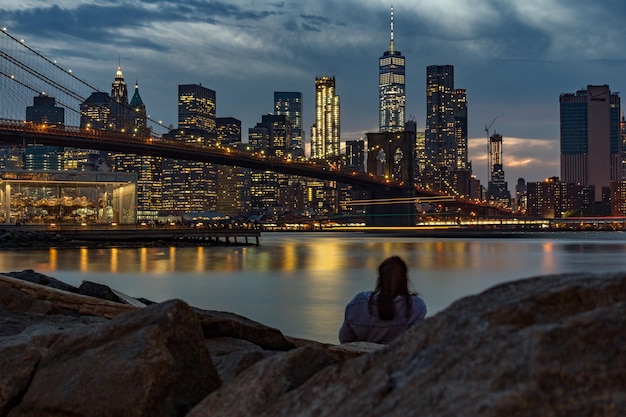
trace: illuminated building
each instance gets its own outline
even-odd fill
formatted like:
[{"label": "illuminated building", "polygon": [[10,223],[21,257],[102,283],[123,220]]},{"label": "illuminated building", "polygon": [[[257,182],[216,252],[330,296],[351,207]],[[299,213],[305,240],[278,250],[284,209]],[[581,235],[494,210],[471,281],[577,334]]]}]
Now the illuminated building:
[{"label": "illuminated building", "polygon": [[[251,203],[250,199],[251,177],[251,169],[234,166],[216,165],[217,173],[217,201],[216,208],[218,212],[231,217],[241,215],[250,211]],[[231,117],[216,118],[217,134],[217,139],[220,146],[230,148],[241,144],[241,121]]]},{"label": "illuminated building", "polygon": [[238,143],[241,143],[241,121],[235,118],[231,117],[222,117],[214,119],[216,120],[217,142],[222,146],[228,147],[230,145]]},{"label": "illuminated building", "polygon": [[[31,171],[35,170],[54,171],[59,171],[63,169],[63,147],[43,145],[39,144],[30,144],[26,146],[24,154],[24,169]],[[44,93],[40,93],[39,96],[35,96],[33,100],[33,106],[26,107],[26,121],[44,124],[52,127],[60,125],[64,125],[64,108],[56,106],[56,101],[54,97],[49,97]]]},{"label": "illuminated building", "polygon": [[393,6],[391,12],[390,42],[389,49],[379,59],[379,132],[395,132],[403,129],[405,122],[405,105],[406,101],[405,90],[405,58],[399,51],[395,50],[394,37],[394,33]]},{"label": "illuminated building", "polygon": [[216,96],[215,91],[197,84],[178,85],[178,129],[202,129],[215,135],[216,129]]},{"label": "illuminated building", "polygon": [[526,213],[529,216],[552,218],[556,218],[567,217],[572,215],[581,216],[587,216],[594,215],[594,205],[593,198],[594,190],[593,186],[588,186],[560,181],[558,177],[551,177],[542,182],[527,182],[526,187],[527,202]]},{"label": "illuminated building", "polygon": [[608,192],[611,181],[620,181],[622,177],[622,154],[619,131],[620,98],[617,93],[611,93],[608,85],[589,85],[586,90],[579,90],[575,94],[569,93],[561,94],[559,99],[560,112],[561,178],[564,182],[595,186],[595,202],[605,207],[604,213],[608,213]]},{"label": "illuminated building", "polygon": [[305,141],[304,132],[302,128],[302,93],[298,92],[274,92],[274,115],[287,115],[292,125],[292,131],[291,142],[288,146],[289,150],[294,152],[294,156],[304,156],[304,147],[303,145]]},{"label": "illuminated building", "polygon": [[[162,166],[163,158],[158,156],[115,153],[109,155],[111,168],[114,171],[135,173],[137,177],[137,217],[139,221],[150,220],[157,220],[159,212],[162,208]],[[124,108],[127,108],[125,124],[129,130],[138,137],[150,137],[150,130],[147,126],[147,118],[146,107],[140,95],[138,83],[135,83],[134,93],[130,101]],[[121,71],[118,69],[112,89],[112,97],[122,101],[127,100],[128,94]]]},{"label": "illuminated building", "polygon": [[335,77],[323,76],[321,77],[316,77],[315,86],[315,123],[311,128],[311,158],[316,159],[328,159],[332,157],[340,155],[340,98],[335,92]]},{"label": "illuminated building", "polygon": [[[217,201],[217,169],[213,164],[164,158],[163,163],[163,210],[171,213],[216,211]],[[215,91],[197,84],[178,85],[178,128],[163,136],[168,139],[196,145],[217,146],[217,136]]]},{"label": "illuminated building", "polygon": [[427,67],[427,116],[424,142],[425,166],[421,176],[422,185],[427,188],[463,196],[469,195],[469,181],[471,177],[471,167],[468,162],[467,141],[467,102],[465,89],[454,89],[454,67],[450,65],[434,65]]},{"label": "illuminated building", "polygon": [[93,173],[52,171],[48,172],[14,171],[0,172],[0,223],[12,223],[25,221],[29,223],[44,223],[99,224],[108,223],[131,224],[136,222],[135,206],[136,202],[136,176],[132,174],[104,172]]},{"label": "illuminated building", "polygon": [[[217,170],[213,164],[169,158],[164,158],[162,166],[162,180],[163,184],[162,199],[162,210],[170,213],[181,214],[185,212],[199,212],[216,211],[217,198],[216,187]],[[203,129],[176,129],[162,136],[169,140],[178,141],[191,144],[215,144],[210,137],[215,137],[215,133],[211,135]]]},{"label": "illuminated building", "polygon": [[499,205],[510,206],[510,200],[511,198],[507,183],[505,180],[505,174],[503,168],[503,140],[502,135],[495,133],[489,138],[489,156],[488,154],[489,172],[488,189],[487,196],[488,200],[495,202]]},{"label": "illuminated building", "polygon": [[346,167],[355,169],[356,171],[365,172],[365,143],[363,139],[355,140],[346,141]]}]

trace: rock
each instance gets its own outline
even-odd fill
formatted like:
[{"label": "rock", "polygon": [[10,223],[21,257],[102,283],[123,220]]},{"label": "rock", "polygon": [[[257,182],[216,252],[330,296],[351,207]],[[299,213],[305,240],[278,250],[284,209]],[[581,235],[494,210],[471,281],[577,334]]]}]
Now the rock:
[{"label": "rock", "polygon": [[4,275],[34,283],[70,292],[77,293],[78,289],[57,279],[38,273],[31,269],[17,272],[2,273]]},{"label": "rock", "polygon": [[254,321],[232,313],[196,309],[199,315],[204,335],[205,338],[224,337],[230,337],[248,341],[268,350],[287,350],[291,349],[295,346],[286,339],[282,333],[277,329],[266,326]]},{"label": "rock", "polygon": [[297,388],[322,369],[336,362],[333,356],[321,348],[310,346],[305,346],[290,351],[274,355],[254,365],[234,378],[231,382],[207,397],[190,412],[186,417],[207,417],[211,416],[232,417],[239,416],[243,417],[257,415],[273,403],[284,394]]},{"label": "rock", "polygon": [[119,303],[123,303],[123,300],[114,293],[111,288],[105,285],[100,284],[89,281],[82,281],[82,282],[78,289],[78,293],[84,295],[106,300]]},{"label": "rock", "polygon": [[[242,409],[244,402],[224,393],[235,392],[241,394],[266,380],[261,374],[246,381],[242,377],[249,374],[258,364],[209,397],[193,410],[194,416],[201,405],[204,409],[225,410],[221,415],[290,416],[485,416],[626,416],[626,280],[626,276],[617,274],[605,276],[579,275],[541,277],[500,285],[475,296],[464,298],[406,333],[386,348],[323,369],[300,386],[255,408]],[[229,404],[238,413],[229,413]],[[222,400],[221,405],[214,404],[217,397]]]},{"label": "rock", "polygon": [[352,342],[338,345],[330,346],[326,350],[340,360],[344,360],[360,356],[364,354],[371,353],[384,348],[386,345],[379,344],[375,343],[365,342]]},{"label": "rock", "polygon": [[226,337],[206,339],[205,343],[218,373],[223,384],[230,382],[234,376],[261,360],[276,353],[273,351],[267,351],[256,345],[250,342],[243,340]]},{"label": "rock", "polygon": [[[44,353],[64,334],[71,330],[78,329],[86,329],[92,326],[107,322],[107,320],[93,317],[71,317],[59,315],[45,315],[6,310],[0,308],[0,359],[0,411],[0,415],[5,416],[9,409],[17,405],[28,388],[35,371]],[[2,288],[2,295],[6,290]],[[9,288],[8,291],[16,291]]]},{"label": "rock", "polygon": [[63,310],[51,302],[46,300],[40,300],[29,296],[20,291],[6,285],[0,283],[0,309],[4,309],[11,312],[15,311],[28,312],[43,314],[61,314]]},{"label": "rock", "polygon": [[[109,322],[94,326],[85,326],[60,333],[55,341],[32,352],[25,359],[32,373],[30,383],[24,392],[5,402],[12,406],[7,416],[53,416],[78,415],[101,416],[183,416],[197,403],[220,386],[220,381],[204,343],[197,314],[181,300],[173,300],[119,315]],[[10,371],[1,378],[8,380],[25,372]]]}]

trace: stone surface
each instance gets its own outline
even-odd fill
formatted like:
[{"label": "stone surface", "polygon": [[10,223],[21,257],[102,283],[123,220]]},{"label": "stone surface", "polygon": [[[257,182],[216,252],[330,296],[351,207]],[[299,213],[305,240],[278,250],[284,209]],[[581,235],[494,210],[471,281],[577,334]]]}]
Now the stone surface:
[{"label": "stone surface", "polygon": [[72,286],[52,277],[50,277],[40,273],[38,273],[31,269],[26,270],[3,273],[4,275],[34,283],[74,293],[78,292],[78,288]]},{"label": "stone surface", "polygon": [[255,344],[265,349],[274,350],[286,350],[291,349],[295,346],[277,329],[269,327],[239,315],[233,313],[196,309],[200,316],[203,332],[205,338],[224,337],[230,337],[245,340]]},{"label": "stone surface", "polygon": [[76,314],[57,307],[48,293],[59,291],[23,292],[18,289],[34,285],[10,279],[11,286],[0,286],[0,416],[186,416],[366,416],[508,416],[549,417],[592,416],[626,416],[626,274],[591,275],[578,274],[532,278],[496,286],[478,295],[461,299],[439,314],[429,318],[387,346],[358,343],[335,346],[285,337],[279,331],[235,314],[194,309],[178,299],[118,314],[114,320]]},{"label": "stone surface", "polygon": [[259,346],[245,340],[231,338],[229,337],[218,337],[216,338],[206,339],[205,343],[221,380],[225,384],[231,381],[233,377],[257,362],[276,353],[275,351],[269,351],[265,350]]},{"label": "stone surface", "polygon": [[[463,299],[409,331],[388,347],[323,369],[300,386],[255,409],[241,410],[239,414],[229,414],[227,405],[211,405],[225,412],[221,415],[292,416],[492,416],[626,416],[626,277],[622,275],[591,277],[577,275],[541,277],[497,286],[481,294]],[[220,398],[240,410],[241,403],[219,392],[244,392],[265,381],[260,373],[256,379],[235,378],[229,385],[209,397]]]},{"label": "stone surface", "polygon": [[189,413],[187,417],[207,417],[211,416],[232,417],[256,416],[273,404],[284,394],[294,390],[322,369],[336,362],[335,358],[323,349],[311,346],[304,346],[287,352],[277,354],[257,363],[234,378],[232,382],[224,386],[207,397]]},{"label": "stone surface", "polygon": [[7,416],[62,416],[73,415],[106,416],[184,416],[188,410],[221,384],[203,340],[197,315],[185,302],[174,300],[123,314],[108,322],[97,326],[83,326],[78,332],[74,329],[62,333],[48,346],[44,346],[33,352],[31,362],[38,362],[31,380],[22,397],[7,403],[12,406]]}]

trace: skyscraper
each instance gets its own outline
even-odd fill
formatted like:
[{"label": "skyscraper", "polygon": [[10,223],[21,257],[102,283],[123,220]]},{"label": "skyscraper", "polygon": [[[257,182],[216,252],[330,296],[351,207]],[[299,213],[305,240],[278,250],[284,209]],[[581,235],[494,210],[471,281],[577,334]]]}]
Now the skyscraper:
[{"label": "skyscraper", "polygon": [[[53,146],[46,146],[39,144],[27,144],[24,156],[24,168],[27,170],[46,170],[55,171],[62,170],[63,166],[63,147]],[[33,106],[26,107],[26,121],[41,123],[49,125],[64,125],[64,107],[56,106],[56,101],[54,97],[49,97],[44,93],[40,93],[39,96],[35,96],[33,100]]]},{"label": "skyscraper", "polygon": [[427,117],[424,143],[425,165],[422,177],[423,186],[441,191],[462,195],[469,195],[469,183],[471,176],[471,167],[468,160],[467,143],[467,106],[466,89],[454,89],[454,67],[450,65],[434,65],[427,67]]},{"label": "skyscraper", "polygon": [[202,86],[201,84],[187,84],[178,86],[179,95],[178,96],[178,129],[201,129],[207,132],[216,132],[216,95],[215,91]]},{"label": "skyscraper", "polygon": [[394,39],[394,23],[393,6],[391,12],[390,41],[389,50],[385,52],[379,59],[379,132],[393,132],[398,131],[404,128],[405,120],[405,104],[406,100],[405,91],[405,58],[400,52],[395,50]]},{"label": "skyscraper", "polygon": [[[166,158],[163,162],[163,208],[175,212],[191,212],[214,211],[216,207],[216,180],[217,174],[215,166],[212,164]],[[215,91],[198,84],[178,85],[179,96],[178,101],[178,129],[164,136],[171,140],[200,145],[215,145],[217,141]]]},{"label": "skyscraper", "polygon": [[318,159],[325,159],[331,157],[340,155],[340,98],[335,92],[335,77],[323,76],[321,77],[316,77],[315,102],[315,123],[311,128],[311,158]]},{"label": "skyscraper", "polygon": [[579,90],[574,94],[570,93],[560,94],[560,109],[561,180],[566,183],[574,183],[595,186],[595,202],[601,202],[607,199],[608,191],[611,181],[618,181],[622,179],[621,154],[621,147],[619,133],[620,98],[617,93],[612,94],[608,85],[589,85],[586,90]]},{"label": "skyscraper", "polygon": [[508,189],[508,185],[505,179],[505,175],[503,167],[503,140],[502,135],[495,133],[489,138],[489,170],[488,193],[488,199],[502,205],[506,206],[510,206],[510,193]]},{"label": "skyscraper", "polygon": [[285,115],[289,117],[292,125],[292,137],[291,142],[288,146],[290,151],[299,150],[303,150],[304,136],[304,132],[302,128],[302,93],[298,92],[274,92],[274,115]]}]

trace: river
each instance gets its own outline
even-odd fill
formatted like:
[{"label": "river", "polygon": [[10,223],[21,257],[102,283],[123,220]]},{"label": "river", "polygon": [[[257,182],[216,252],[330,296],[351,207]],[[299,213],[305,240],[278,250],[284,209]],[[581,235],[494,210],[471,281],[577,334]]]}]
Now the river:
[{"label": "river", "polygon": [[541,237],[462,239],[386,237],[360,233],[330,232],[263,232],[259,247],[132,248],[94,249],[0,250],[0,273],[31,269],[77,286],[84,280],[108,285],[128,295],[160,301],[178,297],[199,308],[233,312],[279,329],[286,335],[337,344],[337,330],[341,324],[345,305],[356,292],[374,289],[377,265],[387,256],[397,255],[406,260],[413,289],[421,294],[427,305],[429,315],[436,314],[461,297],[477,293],[499,283],[531,276],[584,271],[595,272],[626,271],[626,232],[584,232],[556,233]]}]

